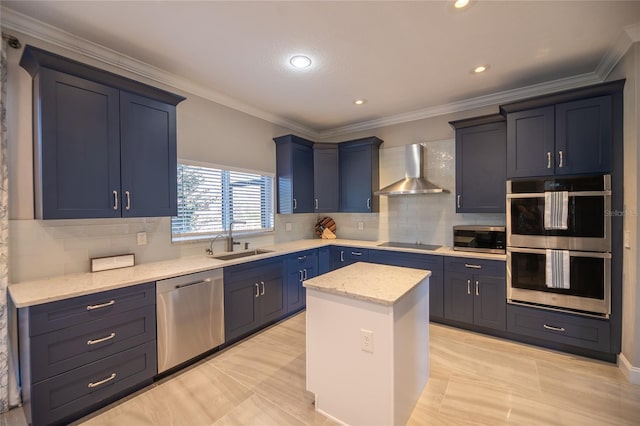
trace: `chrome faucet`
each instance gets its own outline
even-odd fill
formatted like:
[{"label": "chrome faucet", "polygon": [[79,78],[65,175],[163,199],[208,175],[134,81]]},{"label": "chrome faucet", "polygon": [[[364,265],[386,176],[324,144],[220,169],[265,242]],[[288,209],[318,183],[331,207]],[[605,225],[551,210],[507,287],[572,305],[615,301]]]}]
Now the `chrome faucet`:
[{"label": "chrome faucet", "polygon": [[244,221],[231,221],[229,225],[229,233],[226,239],[226,251],[228,252],[232,252],[233,250],[233,246],[238,244],[239,246],[240,242],[234,242],[233,239],[233,225],[236,224],[246,224],[246,222]]},{"label": "chrome faucet", "polygon": [[221,237],[222,235],[223,234],[218,234],[211,240],[210,244],[209,248],[208,248],[205,250],[208,255],[213,255],[213,245],[217,239]]}]

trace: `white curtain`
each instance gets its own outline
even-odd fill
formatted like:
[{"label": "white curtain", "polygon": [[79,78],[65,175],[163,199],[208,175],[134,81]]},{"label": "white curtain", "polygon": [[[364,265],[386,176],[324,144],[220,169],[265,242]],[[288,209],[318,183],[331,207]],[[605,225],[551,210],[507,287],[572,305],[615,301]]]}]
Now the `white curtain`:
[{"label": "white curtain", "polygon": [[[0,413],[20,404],[20,396],[17,379],[17,360],[13,361],[9,324],[13,324],[12,329],[15,329],[15,318],[9,318],[15,310],[12,305],[8,305],[8,299],[7,289],[9,277],[8,272],[9,219],[8,206],[8,166],[7,143],[7,50],[9,44],[3,33],[0,60]],[[20,45],[17,40],[13,39],[14,44]],[[14,336],[18,333],[14,332]]]}]

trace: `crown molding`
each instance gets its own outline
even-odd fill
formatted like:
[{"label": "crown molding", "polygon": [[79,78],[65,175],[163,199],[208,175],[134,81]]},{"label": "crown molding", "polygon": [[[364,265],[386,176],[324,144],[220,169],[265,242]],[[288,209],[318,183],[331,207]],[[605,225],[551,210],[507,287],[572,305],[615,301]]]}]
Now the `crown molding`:
[{"label": "crown molding", "polygon": [[352,133],[444,115],[499,104],[603,82],[634,42],[640,41],[640,23],[627,26],[616,42],[603,57],[593,72],[500,92],[451,103],[408,112],[321,131],[317,131],[301,124],[251,106],[231,97],[212,90],[196,83],[100,45],[81,38],[58,28],[7,8],[0,5],[2,27],[15,31],[86,57],[150,80],[200,97],[288,129],[310,139],[320,140]]},{"label": "crown molding", "polygon": [[75,53],[161,84],[193,94],[230,108],[264,120],[273,124],[284,127],[308,137],[314,138],[318,136],[317,132],[305,126],[246,104],[226,95],[217,92],[186,79],[96,43],[87,40],[48,24],[12,10],[4,6],[0,6],[1,12],[1,23],[3,28],[14,31]]}]

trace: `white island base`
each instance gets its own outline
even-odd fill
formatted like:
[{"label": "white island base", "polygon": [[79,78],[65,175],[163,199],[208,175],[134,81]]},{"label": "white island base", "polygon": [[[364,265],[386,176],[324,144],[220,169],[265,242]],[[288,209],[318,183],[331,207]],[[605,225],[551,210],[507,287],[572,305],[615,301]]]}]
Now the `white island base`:
[{"label": "white island base", "polygon": [[[306,325],[307,390],[315,394],[315,409],[340,423],[354,426],[405,425],[428,379],[429,365],[428,332],[428,283],[429,271],[372,264],[357,263],[306,281],[307,294]],[[370,353],[365,340],[369,340]]]}]

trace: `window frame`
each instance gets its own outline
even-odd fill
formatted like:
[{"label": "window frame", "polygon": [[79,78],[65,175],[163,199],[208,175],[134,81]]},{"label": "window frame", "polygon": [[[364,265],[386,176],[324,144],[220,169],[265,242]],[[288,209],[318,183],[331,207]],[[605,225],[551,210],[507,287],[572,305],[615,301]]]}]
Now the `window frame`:
[{"label": "window frame", "polygon": [[[221,171],[221,190],[223,197],[220,214],[223,228],[228,228],[228,223],[234,220],[232,210],[233,210],[228,198],[233,196],[233,192],[229,191],[225,193],[225,188],[229,189],[235,186],[242,186],[242,184],[235,184],[230,182],[230,172],[253,174],[270,179],[271,194],[269,198],[261,196],[261,211],[265,211],[267,216],[270,216],[270,227],[265,227],[258,229],[243,230],[233,227],[234,235],[241,235],[246,236],[272,234],[275,232],[276,199],[275,188],[275,173],[221,165],[220,164],[196,161],[184,159],[178,159],[176,167],[185,166],[199,167]],[[179,234],[174,233],[174,220],[180,216],[173,216],[171,219],[171,242],[176,243],[195,242],[212,239],[218,236],[224,236],[228,235],[228,229],[223,229],[218,231],[185,233]],[[180,202],[181,194],[178,190],[177,198],[178,210],[180,210]],[[264,217],[262,220],[264,226]]]}]

